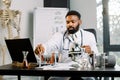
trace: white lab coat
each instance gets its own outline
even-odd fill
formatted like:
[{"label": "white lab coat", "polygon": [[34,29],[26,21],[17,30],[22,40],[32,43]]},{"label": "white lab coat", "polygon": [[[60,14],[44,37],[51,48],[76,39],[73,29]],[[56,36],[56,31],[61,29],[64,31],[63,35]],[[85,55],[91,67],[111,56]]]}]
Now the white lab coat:
[{"label": "white lab coat", "polygon": [[[68,57],[68,52],[70,48],[70,44],[72,43],[69,43],[73,41],[71,39],[71,41],[67,39],[72,35],[68,35],[67,33],[65,34],[59,33],[55,33],[49,41],[44,44],[43,45],[45,49],[45,51],[44,55],[47,55],[53,52],[54,51],[58,50],[62,55],[62,59],[61,62],[71,61],[69,60],[72,58]],[[77,36],[74,40],[79,44],[81,45],[82,42],[82,46],[85,45],[89,45],[96,55],[99,55],[98,50],[96,44],[96,42],[94,34],[91,33],[82,29],[79,30],[74,34]],[[69,80],[70,77],[50,77],[49,80]],[[81,77],[85,80],[94,80],[94,78],[92,77]],[[81,32],[79,31],[81,30]],[[81,34],[82,31],[82,35]],[[82,36],[82,38],[80,37]]]},{"label": "white lab coat", "polygon": [[[69,43],[68,41],[68,40],[67,40],[70,35],[69,36],[66,32],[65,34],[59,33],[55,33],[49,41],[42,45],[45,47],[45,53],[43,54],[47,55],[57,50],[62,54],[62,61],[64,61],[68,59],[69,60],[68,54],[70,43],[71,42],[73,42],[69,40]],[[76,38],[76,42],[81,45],[81,43],[82,41],[82,45],[89,45],[96,55],[98,54],[98,50],[96,44],[96,40],[94,34],[89,32],[82,29],[78,30],[74,35],[78,36]],[[82,35],[82,39],[81,37]],[[80,31],[81,30],[81,33]]]}]

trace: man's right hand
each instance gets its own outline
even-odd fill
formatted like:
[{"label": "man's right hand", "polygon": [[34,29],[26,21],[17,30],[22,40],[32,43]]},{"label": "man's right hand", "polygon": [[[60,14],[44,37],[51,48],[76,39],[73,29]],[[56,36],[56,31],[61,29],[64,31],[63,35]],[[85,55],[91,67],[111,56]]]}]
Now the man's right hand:
[{"label": "man's right hand", "polygon": [[45,49],[42,44],[41,44],[37,45],[37,46],[35,50],[35,54],[40,55],[38,54],[43,54],[45,50]]}]

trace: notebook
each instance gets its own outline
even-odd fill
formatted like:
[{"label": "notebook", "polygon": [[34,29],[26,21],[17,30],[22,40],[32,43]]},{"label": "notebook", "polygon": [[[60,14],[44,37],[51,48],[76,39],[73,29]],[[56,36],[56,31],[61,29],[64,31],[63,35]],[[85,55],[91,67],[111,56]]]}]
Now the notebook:
[{"label": "notebook", "polygon": [[37,63],[37,60],[34,53],[33,48],[32,46],[29,38],[22,38],[18,39],[5,39],[5,42],[7,46],[8,50],[13,62],[15,61],[22,62],[23,62],[23,56],[24,58],[23,54],[23,51],[28,51],[27,60],[29,63]]}]

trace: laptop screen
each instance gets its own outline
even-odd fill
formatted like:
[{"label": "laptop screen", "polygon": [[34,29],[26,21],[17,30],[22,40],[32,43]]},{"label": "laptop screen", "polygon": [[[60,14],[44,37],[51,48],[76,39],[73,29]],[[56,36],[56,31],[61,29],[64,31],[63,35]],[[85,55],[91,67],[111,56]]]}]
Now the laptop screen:
[{"label": "laptop screen", "polygon": [[37,63],[37,61],[35,55],[33,51],[33,47],[32,46],[29,38],[23,38],[19,39],[6,39],[5,41],[9,52],[12,59],[12,61],[24,62],[23,61],[23,56],[24,58],[23,54],[23,51],[28,51],[27,60],[28,62]]}]

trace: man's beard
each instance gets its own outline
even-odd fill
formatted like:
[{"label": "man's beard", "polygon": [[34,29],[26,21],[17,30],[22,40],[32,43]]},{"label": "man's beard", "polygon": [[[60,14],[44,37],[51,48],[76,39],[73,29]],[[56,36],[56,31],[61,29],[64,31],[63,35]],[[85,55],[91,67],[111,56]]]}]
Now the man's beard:
[{"label": "man's beard", "polygon": [[73,34],[77,32],[79,30],[79,26],[78,24],[76,28],[72,27],[72,26],[67,29],[69,34]]}]

